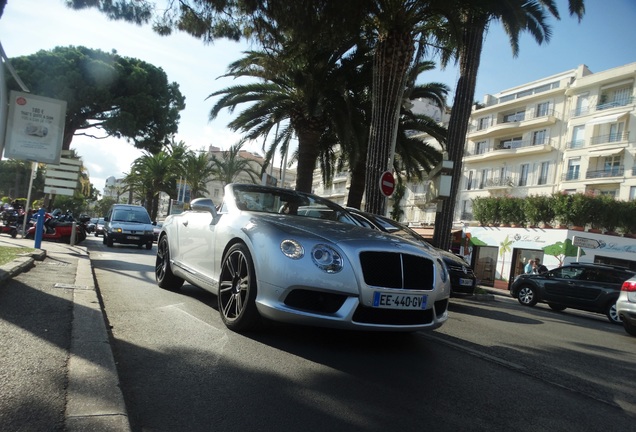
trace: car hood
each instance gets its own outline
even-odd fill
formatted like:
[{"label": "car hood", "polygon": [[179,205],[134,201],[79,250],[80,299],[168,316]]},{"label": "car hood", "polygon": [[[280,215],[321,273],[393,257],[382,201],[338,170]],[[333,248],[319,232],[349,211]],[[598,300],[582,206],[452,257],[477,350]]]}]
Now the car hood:
[{"label": "car hood", "polygon": [[258,223],[258,221],[275,226],[282,231],[291,236],[296,235],[306,237],[320,238],[335,244],[341,243],[364,242],[372,244],[377,242],[385,246],[387,242],[392,242],[398,244],[409,244],[415,247],[419,251],[423,251],[428,252],[431,256],[430,251],[426,250],[418,243],[380,231],[339,222],[314,218],[297,216],[282,216],[271,214],[260,215],[251,221]]}]

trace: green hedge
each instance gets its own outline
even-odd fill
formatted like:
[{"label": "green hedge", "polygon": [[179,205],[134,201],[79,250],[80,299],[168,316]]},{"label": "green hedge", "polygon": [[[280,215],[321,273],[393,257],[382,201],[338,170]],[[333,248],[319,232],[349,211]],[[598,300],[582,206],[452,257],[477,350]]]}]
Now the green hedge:
[{"label": "green hedge", "polygon": [[593,228],[612,232],[619,229],[625,233],[636,233],[636,201],[618,201],[609,196],[578,193],[574,194],[556,193],[552,195],[531,195],[525,198],[505,196],[501,197],[479,197],[472,200],[473,206],[473,217],[482,225],[489,225],[512,224],[522,226],[556,225],[575,226]]}]

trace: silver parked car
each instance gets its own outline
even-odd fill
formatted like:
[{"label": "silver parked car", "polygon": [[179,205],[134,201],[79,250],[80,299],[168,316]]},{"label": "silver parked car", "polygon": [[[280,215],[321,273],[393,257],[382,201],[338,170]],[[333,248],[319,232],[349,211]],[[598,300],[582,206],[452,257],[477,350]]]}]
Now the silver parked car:
[{"label": "silver parked car", "polygon": [[168,289],[178,289],[185,281],[216,294],[221,318],[230,330],[245,331],[255,326],[261,317],[283,322],[349,329],[395,331],[412,331],[438,328],[446,321],[450,284],[445,265],[434,250],[427,250],[411,240],[361,227],[346,209],[317,196],[286,189],[244,184],[230,184],[225,187],[223,203],[217,209],[211,199],[197,199],[191,202],[192,210],[166,218],[159,236],[155,270],[158,286]]},{"label": "silver parked car", "polygon": [[618,299],[616,303],[616,309],[619,317],[622,321],[625,330],[629,335],[636,336],[636,275],[622,284],[621,291]]}]

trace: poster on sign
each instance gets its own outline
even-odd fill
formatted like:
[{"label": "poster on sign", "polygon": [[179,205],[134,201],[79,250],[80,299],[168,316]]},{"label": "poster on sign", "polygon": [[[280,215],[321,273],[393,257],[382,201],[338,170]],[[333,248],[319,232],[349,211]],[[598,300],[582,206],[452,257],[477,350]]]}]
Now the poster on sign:
[{"label": "poster on sign", "polygon": [[17,91],[11,91],[9,95],[9,107],[5,140],[4,157],[14,159],[53,164],[59,164],[61,154],[67,102]]}]

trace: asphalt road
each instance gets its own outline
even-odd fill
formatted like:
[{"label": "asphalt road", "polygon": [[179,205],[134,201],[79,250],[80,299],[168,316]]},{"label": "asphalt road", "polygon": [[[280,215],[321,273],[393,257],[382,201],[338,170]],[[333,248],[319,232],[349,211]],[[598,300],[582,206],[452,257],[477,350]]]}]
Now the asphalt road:
[{"label": "asphalt road", "polygon": [[245,336],[228,331],[220,321],[214,296],[187,284],[179,293],[159,289],[154,282],[153,268],[155,249],[147,251],[124,245],[107,248],[94,238],[87,242],[113,338],[113,348],[132,431],[272,431],[350,431],[486,430],[491,431],[630,430],[636,418],[636,392],[633,388],[636,376],[636,341],[601,317],[574,312],[556,313],[546,308],[525,308],[508,298],[485,303],[467,299],[452,299],[451,318],[442,328],[430,333],[401,334],[345,332],[270,323],[257,332]]}]

